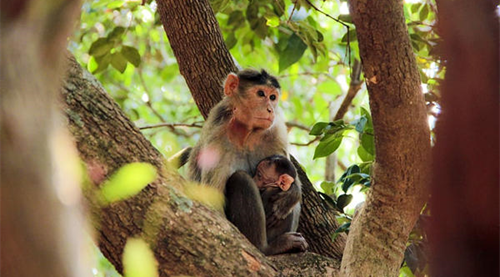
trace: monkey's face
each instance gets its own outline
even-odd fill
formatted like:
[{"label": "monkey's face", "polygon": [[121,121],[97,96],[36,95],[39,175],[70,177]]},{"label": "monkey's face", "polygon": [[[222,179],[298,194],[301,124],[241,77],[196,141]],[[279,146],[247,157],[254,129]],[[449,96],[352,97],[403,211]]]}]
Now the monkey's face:
[{"label": "monkey's face", "polygon": [[271,86],[263,85],[257,85],[249,88],[244,93],[240,102],[242,105],[236,105],[233,112],[236,119],[249,127],[249,129],[268,129],[273,125],[275,118],[275,113],[279,100],[279,90]]}]

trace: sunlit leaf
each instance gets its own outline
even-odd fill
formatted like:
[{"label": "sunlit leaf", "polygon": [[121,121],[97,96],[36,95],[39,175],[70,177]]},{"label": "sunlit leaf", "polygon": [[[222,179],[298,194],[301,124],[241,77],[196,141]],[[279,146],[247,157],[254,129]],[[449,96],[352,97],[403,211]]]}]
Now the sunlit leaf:
[{"label": "sunlit leaf", "polygon": [[158,264],[154,256],[154,254],[147,243],[141,239],[137,238],[129,238],[124,248],[123,257],[124,277],[158,277]]},{"label": "sunlit leaf", "polygon": [[145,163],[133,163],[123,166],[114,173],[109,180],[105,181],[101,188],[101,193],[104,203],[105,204],[128,198],[140,192],[143,188],[156,179],[157,173],[156,169],[153,165]]},{"label": "sunlit leaf", "polygon": [[272,27],[278,27],[280,23],[280,19],[276,16],[272,16],[268,18],[265,19],[267,19],[266,21],[266,25]]}]

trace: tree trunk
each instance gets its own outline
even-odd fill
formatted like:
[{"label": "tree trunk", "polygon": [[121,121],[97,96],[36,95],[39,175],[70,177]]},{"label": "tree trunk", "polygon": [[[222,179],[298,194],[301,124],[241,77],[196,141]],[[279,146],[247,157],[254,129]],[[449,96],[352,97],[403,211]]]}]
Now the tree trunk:
[{"label": "tree trunk", "polygon": [[210,109],[222,99],[222,92],[223,82],[229,73],[238,71],[232,57],[225,44],[218,24],[212,9],[207,0],[187,0],[183,1],[167,0],[157,1],[159,14],[173,51],[177,59],[180,71],[184,78],[203,117],[207,118]]},{"label": "tree trunk", "polygon": [[429,233],[432,253],[432,276],[499,276],[498,262],[499,258],[499,201],[499,114],[499,34],[498,17],[495,12],[497,1],[460,1],[439,0],[438,5],[439,31],[444,41],[442,45],[443,57],[446,61],[446,76],[442,89],[441,107],[442,111],[436,129],[437,142],[434,148],[434,168],[431,199],[432,223]]},{"label": "tree trunk", "polygon": [[[235,227],[219,214],[185,197],[181,192],[184,181],[177,173],[166,169],[163,157],[143,136],[138,129],[125,116],[118,106],[106,93],[98,81],[72,59],[63,91],[64,109],[68,118],[70,130],[74,137],[81,157],[87,166],[90,178],[95,184],[99,183],[122,165],[133,162],[147,162],[158,168],[160,175],[158,179],[133,197],[102,208],[96,203],[95,188],[89,188],[84,192],[92,212],[93,224],[98,234],[97,241],[102,252],[120,273],[124,272],[121,257],[126,240],[130,237],[140,236],[151,245],[159,265],[160,276],[184,275],[193,276],[279,276],[280,270],[242,236]],[[337,264],[327,258],[315,256],[311,254],[300,254],[290,261],[288,257],[273,257],[273,261],[293,272],[290,276],[300,276],[300,269],[316,261],[325,267],[311,267],[311,276],[319,275],[327,271],[332,277]]]},{"label": "tree trunk", "polygon": [[[210,110],[222,97],[222,86],[224,79],[229,72],[237,70],[232,58],[223,41],[219,26],[212,10],[207,0],[196,1],[190,0],[182,1],[158,0],[158,11],[172,48],[177,59],[181,73],[185,78],[188,85],[202,115],[206,118]],[[333,242],[331,238],[333,233],[338,227],[335,217],[336,211],[323,201],[313,187],[303,170],[299,177],[303,185],[303,211],[300,218],[299,231],[304,235],[310,246],[310,250],[320,254],[339,259],[342,255],[346,238],[345,234],[340,234]]]},{"label": "tree trunk", "polygon": [[1,225],[1,254],[0,271],[2,276],[12,277],[17,276],[64,277],[91,276],[90,267],[82,262],[87,260],[85,248],[83,216],[79,213],[79,175],[72,170],[71,165],[78,167],[77,155],[69,136],[61,126],[60,117],[55,108],[56,96],[64,61],[63,50],[80,6],[78,1],[31,1],[2,1],[0,39],[1,43],[0,60],[0,127]]},{"label": "tree trunk", "polygon": [[372,186],[362,210],[352,223],[345,250],[341,270],[343,276],[397,276],[403,257],[406,242],[427,196],[426,187],[429,180],[430,152],[430,138],[424,99],[420,86],[420,79],[405,23],[402,2],[386,0],[379,1],[359,0],[350,0],[350,10],[356,28],[363,68],[369,95],[375,135],[376,161],[373,167]]}]

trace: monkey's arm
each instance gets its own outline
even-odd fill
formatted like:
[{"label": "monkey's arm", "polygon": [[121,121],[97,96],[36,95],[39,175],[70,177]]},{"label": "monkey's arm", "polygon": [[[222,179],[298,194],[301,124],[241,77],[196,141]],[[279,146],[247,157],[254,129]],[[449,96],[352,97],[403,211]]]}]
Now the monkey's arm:
[{"label": "monkey's arm", "polygon": [[282,220],[291,213],[294,207],[300,202],[301,198],[301,190],[298,180],[293,183],[288,191],[283,191],[276,194],[271,197],[270,202],[272,202],[272,207],[267,211],[266,216],[266,227],[272,227]]}]

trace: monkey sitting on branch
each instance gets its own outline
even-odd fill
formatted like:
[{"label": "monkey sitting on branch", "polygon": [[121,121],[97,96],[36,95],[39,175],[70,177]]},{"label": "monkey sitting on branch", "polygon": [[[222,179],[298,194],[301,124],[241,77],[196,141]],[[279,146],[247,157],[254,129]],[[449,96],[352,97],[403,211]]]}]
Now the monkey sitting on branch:
[{"label": "monkey sitting on branch", "polygon": [[[200,139],[189,155],[188,164],[188,176],[191,180],[203,183],[215,188],[225,195],[227,204],[225,210],[227,218],[257,247],[266,255],[272,255],[288,252],[305,251],[307,244],[301,234],[296,232],[300,211],[301,188],[298,180],[292,183],[288,190],[278,192],[269,203],[269,211],[266,215],[259,189],[252,178],[259,162],[265,158],[275,155],[288,156],[288,144],[286,128],[279,105],[280,86],[276,78],[270,75],[266,71],[244,70],[236,74],[230,73],[224,83],[224,99],[212,109],[202,130]],[[270,239],[267,235],[268,223],[283,222],[287,222],[283,228],[283,232]]]}]

